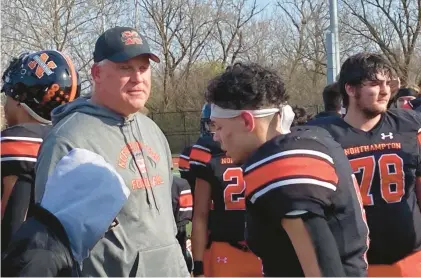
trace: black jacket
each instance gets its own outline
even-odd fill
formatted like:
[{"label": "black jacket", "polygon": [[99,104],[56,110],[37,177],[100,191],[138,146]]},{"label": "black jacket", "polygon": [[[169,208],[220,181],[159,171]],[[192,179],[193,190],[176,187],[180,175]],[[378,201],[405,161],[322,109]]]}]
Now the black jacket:
[{"label": "black jacket", "polygon": [[334,116],[339,117],[340,117],[342,116],[338,113],[334,111],[323,111],[319,113],[315,116],[313,117],[317,119],[318,118],[322,118]]},{"label": "black jacket", "polygon": [[63,277],[76,276],[80,276],[78,264],[74,261],[70,247],[70,243],[64,228],[60,222],[55,216],[45,209],[39,206],[35,206],[31,208],[32,212],[32,217],[22,224],[22,225],[13,237],[11,243],[2,255],[1,272],[2,276],[23,276],[52,277],[59,276]]}]

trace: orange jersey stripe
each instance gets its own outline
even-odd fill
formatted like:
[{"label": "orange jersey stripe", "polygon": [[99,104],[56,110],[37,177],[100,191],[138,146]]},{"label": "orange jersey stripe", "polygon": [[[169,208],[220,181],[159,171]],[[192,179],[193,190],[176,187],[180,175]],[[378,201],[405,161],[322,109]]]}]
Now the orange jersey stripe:
[{"label": "orange jersey stripe", "polygon": [[2,142],[1,145],[1,156],[32,156],[36,157],[38,153],[41,143],[35,142],[12,141],[11,141],[7,142]]},{"label": "orange jersey stripe", "polygon": [[274,180],[282,179],[290,177],[293,178],[299,178],[301,177],[312,178],[337,184],[338,180],[334,167],[326,161],[307,156],[295,156],[276,160],[252,170],[249,174],[245,174],[244,177],[246,184],[246,197],[252,192],[262,186],[269,183]]},{"label": "orange jersey stripe", "polygon": [[73,101],[76,97],[77,91],[77,85],[78,87],[77,80],[77,75],[75,67],[72,61],[67,55],[63,55],[69,67],[71,72],[70,73],[72,78],[72,82],[71,86],[70,95],[68,100],[69,102]]},{"label": "orange jersey stripe", "polygon": [[193,205],[193,198],[191,193],[186,193],[188,194],[181,194],[179,198],[179,203],[180,207],[184,208],[188,207],[192,207]]},{"label": "orange jersey stripe", "polygon": [[190,154],[190,160],[192,160],[204,163],[208,163],[211,159],[211,153],[201,149],[193,147]]},{"label": "orange jersey stripe", "polygon": [[190,168],[189,161],[187,159],[180,157],[179,158],[178,163],[178,167],[181,168],[188,169]]}]

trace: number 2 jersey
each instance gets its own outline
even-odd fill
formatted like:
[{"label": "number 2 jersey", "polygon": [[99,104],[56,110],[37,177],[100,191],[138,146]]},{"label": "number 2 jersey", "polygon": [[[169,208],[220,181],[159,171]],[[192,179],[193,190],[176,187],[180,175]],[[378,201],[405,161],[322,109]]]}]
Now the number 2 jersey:
[{"label": "number 2 jersey", "polygon": [[[321,234],[315,231],[310,235],[315,243],[315,249],[322,276],[352,276],[356,277],[365,276],[367,267],[365,256],[367,250],[368,230],[358,192],[349,163],[340,145],[322,128],[301,126],[292,128],[290,133],[286,135],[280,135],[265,143],[250,156],[243,166],[246,189],[246,238],[248,246],[262,261],[265,276],[275,277],[296,276],[304,276],[301,266],[287,233],[282,227],[281,222],[282,218],[306,217],[312,215],[326,220],[329,232]],[[317,245],[326,245],[325,238],[333,238],[335,243],[333,254],[318,251]],[[330,267],[331,261],[328,256],[339,256],[343,271]]]},{"label": "number 2 jersey", "polygon": [[415,190],[416,182],[416,177],[421,176],[421,153],[420,149],[421,131],[421,116],[416,112],[403,109],[388,110],[376,126],[371,130],[367,132],[354,128],[341,119],[328,118],[314,123],[325,128],[342,146],[349,160],[357,179],[367,216],[368,223],[370,230],[370,248],[368,252],[368,260],[370,264],[391,264],[405,257],[413,252],[421,249],[421,215]]},{"label": "number 2 jersey", "polygon": [[230,158],[226,156],[224,151],[220,147],[211,137],[201,137],[193,147],[190,153],[190,170],[194,173],[195,177],[207,181],[211,187],[211,192],[212,208],[209,215],[208,228],[210,232],[209,237],[210,241],[217,241],[233,243],[237,243],[244,240],[244,234],[245,218],[244,220],[245,208],[244,191],[245,187],[241,168],[234,164]]}]

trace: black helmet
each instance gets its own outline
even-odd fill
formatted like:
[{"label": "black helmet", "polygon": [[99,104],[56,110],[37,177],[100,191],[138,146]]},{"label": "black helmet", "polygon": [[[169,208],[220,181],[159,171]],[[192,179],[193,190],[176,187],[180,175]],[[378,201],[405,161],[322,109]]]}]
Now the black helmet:
[{"label": "black helmet", "polygon": [[200,137],[210,136],[213,134],[212,133],[209,126],[211,122],[211,118],[210,120],[211,114],[211,104],[207,103],[205,103],[202,108],[200,124]]},{"label": "black helmet", "polygon": [[37,114],[30,113],[38,119],[36,115],[47,121],[51,121],[51,111],[59,105],[72,101],[80,95],[80,79],[71,59],[59,52],[54,50],[46,50],[33,53],[25,53],[12,60],[9,66],[4,73],[2,78],[3,84],[1,91]]}]

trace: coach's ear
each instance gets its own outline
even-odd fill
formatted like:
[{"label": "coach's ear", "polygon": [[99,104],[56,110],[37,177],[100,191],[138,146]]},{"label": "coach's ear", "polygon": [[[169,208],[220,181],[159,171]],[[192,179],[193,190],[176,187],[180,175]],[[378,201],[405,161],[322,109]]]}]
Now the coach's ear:
[{"label": "coach's ear", "polygon": [[252,132],[254,130],[255,126],[255,120],[253,116],[250,112],[246,111],[243,111],[240,115],[241,118],[244,123],[244,125],[248,132]]}]

